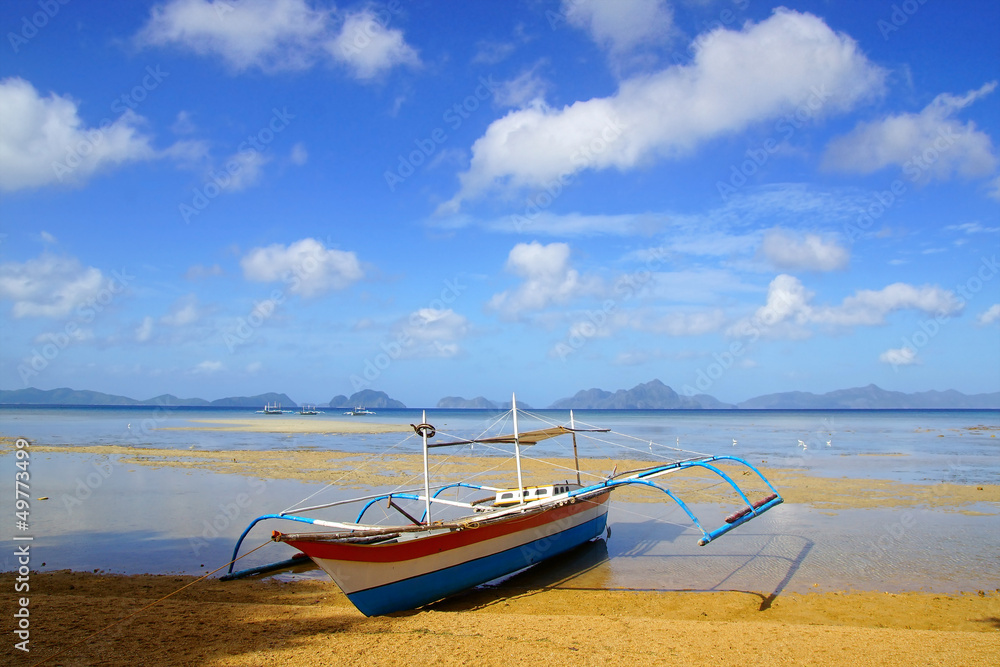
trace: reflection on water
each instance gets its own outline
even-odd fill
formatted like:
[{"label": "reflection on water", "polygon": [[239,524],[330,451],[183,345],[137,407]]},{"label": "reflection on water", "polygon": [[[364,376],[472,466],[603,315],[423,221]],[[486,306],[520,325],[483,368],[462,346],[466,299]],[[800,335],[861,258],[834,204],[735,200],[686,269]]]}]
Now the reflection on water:
[{"label": "reflection on water", "polygon": [[[613,500],[609,512],[610,538],[493,584],[521,589],[543,587],[656,590],[743,590],[765,595],[820,590],[921,590],[944,592],[1000,588],[1000,523],[993,506],[982,506],[983,516],[923,509],[843,510],[832,513],[801,505],[785,504],[702,548],[696,545],[700,534],[672,502],[630,504]],[[321,485],[124,464],[113,458],[65,454],[36,454],[31,460],[31,514],[32,566],[42,570],[66,569],[126,573],[204,573],[229,561],[236,538],[254,516],[283,510],[320,489]],[[286,559],[293,554],[287,545],[271,544],[238,563],[240,569]],[[263,523],[248,537],[244,552],[269,541],[271,526]],[[0,475],[0,494],[13,497],[13,474]],[[17,568],[11,549],[0,557],[0,570]],[[11,521],[0,523],[0,540],[11,543]],[[316,570],[280,575],[286,578],[326,577]],[[702,519],[713,515],[714,507],[694,505],[693,511]],[[0,470],[14,471],[14,456],[0,456]],[[351,492],[340,491],[321,496],[324,502]]]}]

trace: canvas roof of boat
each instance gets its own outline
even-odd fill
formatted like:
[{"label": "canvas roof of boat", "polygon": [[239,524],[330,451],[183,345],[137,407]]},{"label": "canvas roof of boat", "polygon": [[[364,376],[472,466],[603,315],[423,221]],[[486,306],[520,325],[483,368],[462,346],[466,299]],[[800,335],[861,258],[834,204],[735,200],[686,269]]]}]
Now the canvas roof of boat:
[{"label": "canvas roof of boat", "polygon": [[[610,432],[610,429],[572,429],[561,426],[557,426],[549,428],[529,431],[518,434],[517,441],[520,445],[533,445],[543,440],[577,432]],[[515,444],[515,434],[505,434],[503,435],[439,443],[428,443],[428,448],[474,444]]]}]

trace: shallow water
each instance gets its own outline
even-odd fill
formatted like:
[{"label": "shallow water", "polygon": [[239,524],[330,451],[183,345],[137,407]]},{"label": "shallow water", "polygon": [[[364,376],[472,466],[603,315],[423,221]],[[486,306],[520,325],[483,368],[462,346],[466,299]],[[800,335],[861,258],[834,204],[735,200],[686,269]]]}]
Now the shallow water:
[{"label": "shallow water", "polygon": [[[609,515],[611,536],[544,567],[534,568],[506,583],[536,587],[666,590],[746,590],[767,595],[818,590],[924,590],[942,593],[1000,588],[1000,517],[995,506],[962,508],[983,511],[982,515],[923,509],[855,509],[832,512],[801,505],[783,505],[704,547],[697,546],[698,533],[674,503],[629,503],[613,501]],[[253,517],[287,509],[320,490],[324,485],[127,464],[115,457],[40,452],[30,458],[30,529],[17,533],[12,520],[0,523],[0,539],[11,545],[14,533],[32,536],[32,569],[43,570],[71,569],[124,573],[171,573],[202,574],[228,561],[237,537]],[[238,569],[289,558],[289,547],[272,543],[238,563]],[[15,458],[10,452],[0,459],[0,493],[13,498]],[[242,553],[267,542],[271,529],[288,524],[264,523],[249,535]],[[357,491],[327,489],[309,503],[357,495]],[[0,559],[0,569],[11,570],[17,566],[10,548]],[[702,520],[716,508],[692,506]],[[326,578],[321,572],[313,571],[284,576]]]},{"label": "shallow water", "polygon": [[[631,440],[601,436],[579,438],[581,457],[623,457],[622,444],[631,448],[623,451],[631,458],[662,458],[676,448],[711,454],[734,454],[777,467],[798,467],[828,477],[878,478],[909,482],[979,484],[996,482],[1000,477],[1000,411],[993,410],[665,411],[641,410],[617,411],[577,410],[575,420],[634,436]],[[165,429],[197,425],[195,420],[244,418],[266,420],[270,418],[245,408],[86,407],[68,408],[0,406],[0,434],[25,437],[40,444],[90,445],[95,444],[124,444],[138,447],[273,450],[308,448],[364,453],[380,453],[391,447],[400,452],[419,452],[419,440],[400,434],[288,434],[176,430]],[[438,428],[438,440],[450,434],[462,438],[480,434],[502,415],[495,410],[426,410],[426,419]],[[328,409],[325,414],[301,418],[320,421],[352,419],[398,424],[418,423],[423,416],[420,410],[379,410],[375,417],[344,417],[342,410]],[[568,456],[571,451],[561,438],[543,442],[532,451],[539,456]],[[568,424],[569,411],[542,410],[532,411],[551,423]],[[522,418],[522,430],[546,425]],[[614,446],[602,441],[614,438]]]}]

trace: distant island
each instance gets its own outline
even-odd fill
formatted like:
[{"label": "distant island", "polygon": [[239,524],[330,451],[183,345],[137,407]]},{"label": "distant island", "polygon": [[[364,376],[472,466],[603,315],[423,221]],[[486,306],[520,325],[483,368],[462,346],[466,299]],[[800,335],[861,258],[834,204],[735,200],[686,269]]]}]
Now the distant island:
[{"label": "distant island", "polygon": [[[612,392],[597,388],[582,390],[570,397],[556,400],[549,409],[659,409],[663,410],[764,409],[1000,409],[1000,392],[967,395],[954,390],[907,393],[885,390],[873,384],[863,387],[832,391],[824,394],[796,391],[763,395],[735,404],[724,403],[706,394],[682,395],[660,381],[655,379],[627,390],[621,389]],[[13,405],[134,406],[197,407],[202,406],[259,408],[267,404],[277,404],[290,409],[300,406],[286,394],[273,392],[250,396],[221,398],[213,401],[197,398],[181,398],[166,394],[143,400],[93,391],[64,388],[49,390],[27,389],[0,390],[0,404]],[[338,395],[321,407],[342,408],[365,407],[369,408],[406,409],[406,405],[383,392],[367,389],[348,396]],[[469,399],[455,396],[441,398],[435,407],[446,409],[510,409],[510,401],[493,401],[481,396]],[[519,402],[519,407],[530,408],[527,404]]]}]

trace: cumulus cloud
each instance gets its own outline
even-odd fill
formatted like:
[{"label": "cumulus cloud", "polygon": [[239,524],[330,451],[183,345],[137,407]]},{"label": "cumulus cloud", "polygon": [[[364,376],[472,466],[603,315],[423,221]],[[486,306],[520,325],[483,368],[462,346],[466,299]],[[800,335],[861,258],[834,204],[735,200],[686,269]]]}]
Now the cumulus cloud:
[{"label": "cumulus cloud", "polygon": [[919,113],[904,113],[876,121],[859,123],[852,131],[831,141],[823,157],[822,166],[827,169],[867,174],[891,165],[901,166],[904,173],[914,181],[946,180],[954,175],[969,177],[989,175],[996,169],[997,161],[990,136],[977,129],[972,121],[963,124],[952,116],[994,90],[997,84],[995,80],[961,97],[948,94],[939,95]]},{"label": "cumulus cloud", "polygon": [[643,44],[661,42],[670,34],[673,20],[672,11],[664,0],[562,0],[562,11],[568,23],[587,32],[597,44],[617,57]]},{"label": "cumulus cloud", "polygon": [[399,65],[420,66],[420,59],[416,50],[405,42],[402,31],[388,28],[373,11],[366,9],[346,15],[340,31],[325,47],[335,60],[347,66],[359,80],[371,79]]},{"label": "cumulus cloud", "polygon": [[558,110],[541,103],[511,112],[492,123],[473,145],[469,169],[459,175],[460,191],[439,209],[440,214],[458,211],[463,201],[479,197],[495,188],[539,187],[566,180],[582,170],[631,169],[655,159],[680,157],[690,153],[701,143],[786,114],[805,105],[815,115],[840,112],[881,91],[885,72],[867,60],[852,39],[831,30],[821,18],[780,8],[769,19],[734,32],[720,28],[698,42],[693,62],[624,80],[612,96],[575,102]]},{"label": "cumulus cloud", "polygon": [[0,298],[13,301],[12,314],[14,318],[31,317],[46,317],[55,318],[66,317],[79,308],[83,308],[93,303],[108,287],[108,282],[100,270],[93,267],[84,267],[77,259],[70,257],[59,257],[47,253],[23,263],[7,262],[0,264]]},{"label": "cumulus cloud", "polygon": [[524,311],[537,311],[554,304],[565,303],[591,287],[590,281],[582,278],[578,272],[569,266],[570,249],[568,244],[562,243],[542,244],[538,242],[518,243],[510,252],[505,269],[523,279],[522,285],[512,291],[505,291],[493,296],[488,305],[490,309],[497,311],[506,318],[515,318]]},{"label": "cumulus cloud", "polygon": [[200,315],[196,296],[192,294],[179,299],[173,304],[169,313],[161,318],[161,323],[170,326],[179,327],[188,325],[197,321]]},{"label": "cumulus cloud", "polygon": [[977,323],[984,326],[1000,320],[1000,304],[993,304],[985,311],[977,317]]},{"label": "cumulus cloud", "polygon": [[806,289],[798,278],[782,273],[770,282],[765,305],[757,309],[751,317],[740,320],[728,330],[729,335],[738,337],[759,336],[763,335],[776,338],[802,338],[811,335],[809,325],[821,325],[837,327],[872,326],[884,324],[887,316],[895,311],[912,310],[935,316],[952,316],[962,311],[963,303],[954,293],[936,286],[927,285],[919,287],[903,283],[894,283],[880,290],[859,290],[835,306],[813,304],[814,293]]},{"label": "cumulus cloud", "polygon": [[398,323],[395,328],[402,334],[398,339],[406,341],[406,346],[401,344],[400,356],[406,358],[451,358],[459,355],[461,351],[461,342],[468,334],[471,326],[467,318],[449,309],[422,308],[410,314],[406,320]]},{"label": "cumulus cloud", "polygon": [[238,4],[227,0],[174,0],[154,7],[146,24],[134,38],[142,46],[177,46],[203,56],[218,56],[231,70],[240,71],[256,68],[268,73],[307,69],[320,60],[330,60],[342,64],[358,79],[370,79],[398,65],[419,65],[418,53],[405,42],[402,31],[388,27],[393,15],[387,9],[378,12],[370,8],[341,14],[336,11],[315,8],[306,0],[242,0]]},{"label": "cumulus cloud", "polygon": [[325,248],[322,242],[312,238],[306,238],[288,245],[276,244],[250,250],[240,261],[244,276],[248,280],[258,282],[286,282],[289,292],[306,297],[313,297],[332,290],[344,289],[365,276],[359,260],[353,252]]},{"label": "cumulus cloud", "polygon": [[150,138],[139,130],[144,120],[129,109],[114,122],[97,127],[87,127],[79,116],[77,103],[69,98],[52,93],[43,98],[29,81],[14,77],[0,81],[0,161],[0,190],[12,191],[60,183],[74,185],[84,182],[97,173],[129,162],[153,159],[158,155],[150,144]]},{"label": "cumulus cloud", "polygon": [[846,268],[849,260],[849,251],[832,240],[824,239],[816,234],[806,234],[804,238],[800,238],[785,230],[776,227],[765,234],[760,249],[763,256],[778,269],[787,270],[831,271]]},{"label": "cumulus cloud", "polygon": [[917,364],[919,362],[916,351],[912,348],[906,347],[889,349],[879,355],[879,361],[890,364],[894,367]]}]

